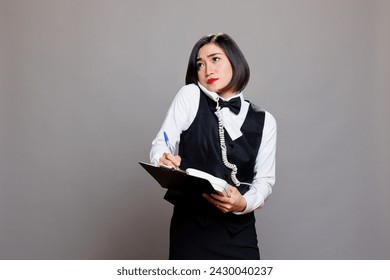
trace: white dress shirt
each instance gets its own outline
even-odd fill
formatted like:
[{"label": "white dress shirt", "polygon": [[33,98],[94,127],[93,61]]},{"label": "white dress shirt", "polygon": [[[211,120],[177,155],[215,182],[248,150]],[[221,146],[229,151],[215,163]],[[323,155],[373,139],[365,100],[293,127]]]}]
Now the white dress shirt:
[{"label": "white dress shirt", "polygon": [[[190,84],[181,88],[171,104],[161,128],[153,142],[150,154],[150,162],[157,165],[164,152],[169,152],[163,135],[164,130],[168,136],[170,144],[178,148],[181,133],[189,128],[196,116],[199,107],[200,93],[199,86],[208,97],[214,100],[221,97],[217,93],[209,91],[201,85]],[[262,139],[257,156],[254,173],[254,179],[248,191],[243,195],[247,203],[246,209],[242,212],[233,212],[236,214],[244,214],[263,207],[265,202],[271,193],[275,180],[275,163],[276,141],[277,132],[275,118],[265,110],[265,118]],[[242,135],[240,128],[244,122],[249,108],[249,102],[245,101],[242,92],[231,98],[241,98],[241,108],[239,114],[235,114],[225,107],[221,109],[225,129],[233,141]]]}]

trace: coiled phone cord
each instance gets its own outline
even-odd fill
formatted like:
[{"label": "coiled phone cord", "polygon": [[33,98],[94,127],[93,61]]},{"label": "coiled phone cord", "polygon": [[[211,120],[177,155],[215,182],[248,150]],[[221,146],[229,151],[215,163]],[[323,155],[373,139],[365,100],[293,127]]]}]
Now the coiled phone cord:
[{"label": "coiled phone cord", "polygon": [[238,170],[236,165],[229,162],[227,158],[227,149],[225,141],[224,131],[223,116],[222,118],[221,108],[219,105],[219,98],[216,100],[217,104],[216,109],[216,113],[218,120],[218,128],[220,143],[221,150],[222,156],[222,160],[225,166],[232,170],[231,173],[231,178],[235,186],[239,186],[242,184],[250,185],[252,184],[245,183],[241,183],[236,177]]}]

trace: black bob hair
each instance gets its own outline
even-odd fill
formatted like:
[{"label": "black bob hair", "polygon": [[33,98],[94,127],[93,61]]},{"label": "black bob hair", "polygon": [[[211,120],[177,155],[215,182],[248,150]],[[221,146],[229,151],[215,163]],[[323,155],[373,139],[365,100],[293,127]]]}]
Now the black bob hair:
[{"label": "black bob hair", "polygon": [[239,92],[243,90],[246,86],[249,80],[250,75],[250,71],[249,66],[243,54],[238,46],[230,36],[224,33],[220,33],[216,34],[212,34],[204,36],[195,44],[191,52],[188,64],[185,82],[187,85],[193,83],[198,84],[198,71],[197,60],[199,49],[205,45],[209,43],[214,43],[220,47],[224,51],[230,62],[232,67],[233,73],[232,79],[228,85],[222,91],[229,89],[233,89]]}]

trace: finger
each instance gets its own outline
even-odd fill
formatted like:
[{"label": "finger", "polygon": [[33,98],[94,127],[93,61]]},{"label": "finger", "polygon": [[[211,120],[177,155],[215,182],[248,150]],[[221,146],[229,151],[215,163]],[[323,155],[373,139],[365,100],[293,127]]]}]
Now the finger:
[{"label": "finger", "polygon": [[171,162],[173,165],[177,167],[180,166],[181,160],[180,156],[175,156],[170,153],[164,153],[165,156],[167,160]]},{"label": "finger", "polygon": [[221,196],[216,195],[218,196],[214,197],[214,194],[204,194],[204,197],[210,202],[216,205],[216,204],[220,203],[220,204],[225,202],[219,199]]},{"label": "finger", "polygon": [[215,204],[215,199],[214,199],[209,195],[205,193],[202,195],[208,202],[209,202],[215,205],[216,203]]},{"label": "finger", "polygon": [[175,156],[174,157],[175,161],[174,159],[174,163],[178,168],[180,166],[181,162],[181,157],[177,155]]},{"label": "finger", "polygon": [[159,160],[159,164],[169,166],[171,163],[167,158],[165,154],[163,154],[161,158]]},{"label": "finger", "polygon": [[224,213],[228,213],[229,211],[227,208],[222,205],[219,204],[215,206],[219,209],[217,210],[219,210]]},{"label": "finger", "polygon": [[224,198],[225,197],[225,193],[224,192],[220,192],[218,191],[214,193],[211,193],[211,196],[216,199],[220,200]]},{"label": "finger", "polygon": [[230,197],[223,196],[225,195],[223,194],[213,194],[215,193],[211,194],[211,197],[215,200],[221,203],[230,203]]},{"label": "finger", "polygon": [[171,154],[166,152],[166,154],[165,152],[159,160],[159,163],[163,165],[174,167],[176,167],[175,163],[171,161],[171,155],[173,158],[173,154],[172,156]]},{"label": "finger", "polygon": [[203,197],[209,202],[215,206],[221,205],[221,202],[215,199],[208,194],[203,194]]},{"label": "finger", "polygon": [[229,212],[228,210],[229,208],[222,201],[214,199],[213,197],[207,194],[203,194],[203,197],[217,208],[222,212],[225,213]]}]

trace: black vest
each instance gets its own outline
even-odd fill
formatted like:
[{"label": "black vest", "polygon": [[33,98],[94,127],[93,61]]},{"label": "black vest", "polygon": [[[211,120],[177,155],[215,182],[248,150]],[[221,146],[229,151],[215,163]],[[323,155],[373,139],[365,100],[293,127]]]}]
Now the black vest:
[{"label": "black vest", "polygon": [[[218,120],[215,114],[216,103],[208,97],[201,91],[198,111],[194,120],[188,129],[182,132],[180,139],[179,154],[181,157],[180,169],[193,168],[198,169],[223,179],[234,186],[230,175],[232,171],[223,164],[218,133]],[[261,142],[265,116],[265,112],[252,104],[250,104],[247,115],[241,128],[242,136],[233,141],[225,130],[225,139],[227,150],[227,157],[229,162],[236,164],[238,169],[237,178],[240,182],[252,183],[254,175],[254,170],[256,159]],[[198,216],[198,221],[204,221],[200,224],[204,226],[212,221],[208,218],[204,218],[204,216],[212,217],[212,219],[224,220],[226,225],[226,223],[231,224],[228,220],[236,224],[240,220],[247,220],[246,223],[250,220],[254,220],[253,212],[246,215],[223,214],[201,196],[197,197],[187,197],[186,195],[169,190],[165,195],[165,199],[177,206],[183,211],[190,215]],[[249,186],[245,185],[239,185],[238,190],[243,194],[248,191]],[[203,217],[199,219],[199,215]]]}]

